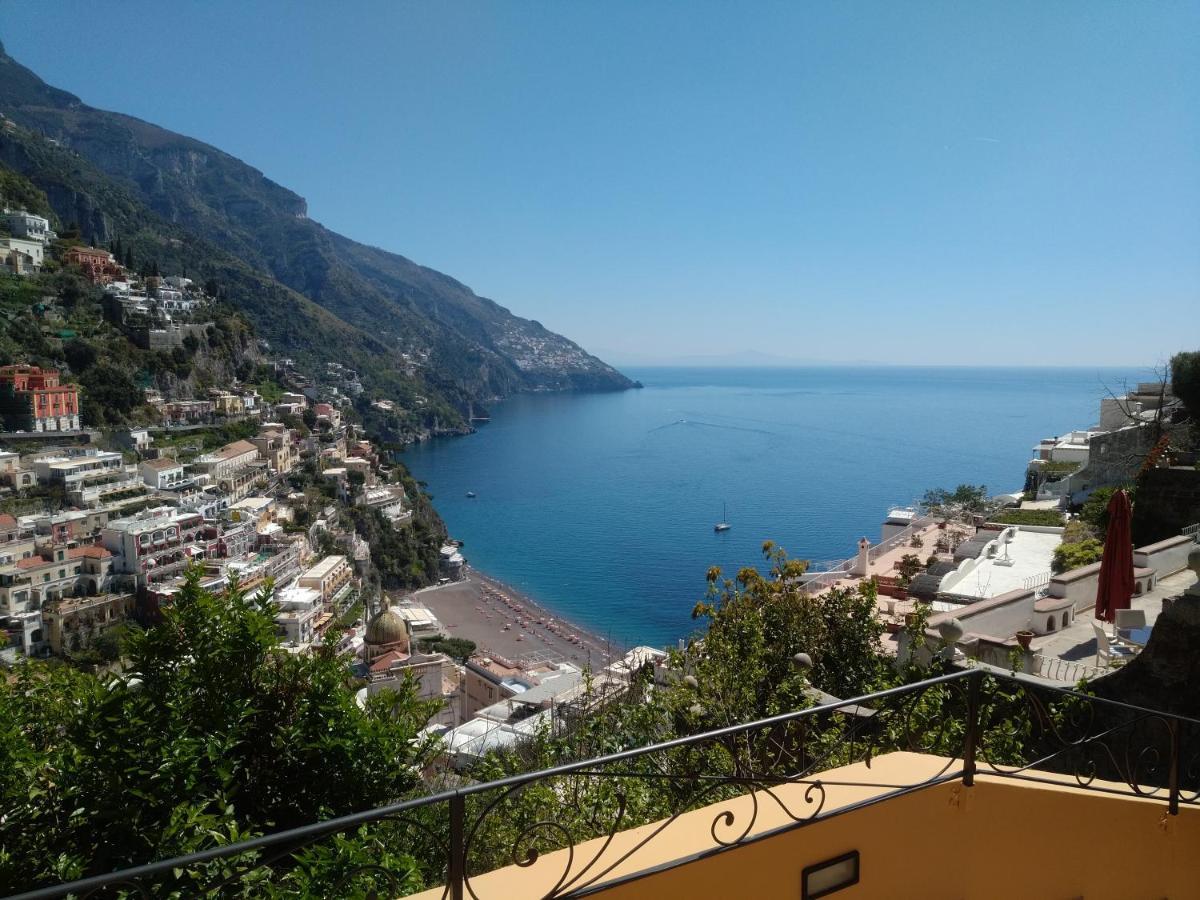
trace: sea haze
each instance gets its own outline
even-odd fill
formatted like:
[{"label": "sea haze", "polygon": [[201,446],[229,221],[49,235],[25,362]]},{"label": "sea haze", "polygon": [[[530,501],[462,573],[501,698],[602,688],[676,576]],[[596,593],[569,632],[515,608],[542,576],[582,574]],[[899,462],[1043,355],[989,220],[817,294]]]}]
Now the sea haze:
[{"label": "sea haze", "polygon": [[[520,588],[558,613],[624,643],[669,644],[692,631],[691,610],[704,595],[706,569],[717,564],[728,573],[761,562],[760,546],[767,538],[821,568],[852,555],[857,537],[877,539],[888,506],[912,504],[929,487],[983,482],[994,493],[1019,491],[1031,449],[1038,439],[1094,424],[1106,388],[1153,378],[1151,370],[824,367],[795,369],[643,368],[626,371],[646,388],[616,393],[520,396],[494,407],[492,420],[469,437],[445,439],[408,449],[403,458],[416,477],[427,482],[437,507],[473,565]],[[713,533],[725,503],[731,531]]]}]

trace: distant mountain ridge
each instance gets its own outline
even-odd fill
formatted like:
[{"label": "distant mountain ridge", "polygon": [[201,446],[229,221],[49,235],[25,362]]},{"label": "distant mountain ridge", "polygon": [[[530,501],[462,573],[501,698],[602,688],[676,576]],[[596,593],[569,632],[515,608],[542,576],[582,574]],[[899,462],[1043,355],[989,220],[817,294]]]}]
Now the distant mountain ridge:
[{"label": "distant mountain ridge", "polygon": [[[49,85],[7,55],[0,44],[0,111],[20,126],[45,137],[86,160],[164,222],[179,227],[272,280],[314,302],[379,347],[381,364],[414,370],[461,411],[478,402],[523,391],[624,389],[634,385],[630,380],[571,341],[480,296],[455,279],[405,258],[337,234],[308,218],[305,200],[241,161],[210,145],[122,114],[93,109],[71,94]],[[71,206],[77,199],[28,161],[26,153],[6,153],[7,161],[46,191],[62,221],[78,221],[86,240],[106,245],[124,226],[111,209]],[[245,312],[278,351],[291,352],[299,342],[253,303]],[[58,172],[54,177],[63,182],[73,173]],[[320,353],[310,340],[303,350]]]}]

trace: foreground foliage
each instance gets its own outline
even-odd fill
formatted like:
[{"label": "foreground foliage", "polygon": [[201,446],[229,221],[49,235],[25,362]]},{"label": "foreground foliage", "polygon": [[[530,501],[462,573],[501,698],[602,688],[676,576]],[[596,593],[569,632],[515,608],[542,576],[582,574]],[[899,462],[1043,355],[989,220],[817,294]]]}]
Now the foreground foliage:
[{"label": "foreground foliage", "polygon": [[302,657],[279,652],[268,596],[248,597],[235,588],[220,598],[201,589],[194,573],[159,625],[129,636],[129,666],[125,676],[99,678],[64,667],[30,663],[0,690],[0,890],[4,891],[109,871],[223,844],[396,800],[415,789],[420,752],[412,740],[433,710],[410,687],[373,698],[362,709],[356,704],[345,663],[327,649]]},{"label": "foreground foliage", "polygon": [[[524,742],[489,754],[467,776],[437,769],[413,738],[434,710],[411,689],[382,693],[363,708],[356,706],[344,662],[326,651],[300,658],[278,652],[267,597],[208,595],[192,578],[161,624],[128,637],[130,670],[124,679],[98,679],[66,668],[29,665],[0,692],[0,889],[12,890],[161,859],[437,790],[536,771],[824,705],[829,694],[849,698],[943,674],[948,665],[927,653],[900,666],[882,653],[874,583],[812,595],[801,588],[807,565],[766,544],[767,571],[745,568],[731,580],[710,569],[707,596],[693,612],[702,629],[671,657],[667,676],[648,667],[635,674],[628,693],[607,697],[589,680],[583,700]],[[726,733],[523,784],[487,788],[466,800],[466,871],[476,874],[598,836],[675,816],[746,792],[800,779],[899,748],[961,758],[967,718],[966,683],[957,680],[879,699],[867,718],[823,710],[779,723]],[[153,888],[150,896],[194,896],[225,874],[238,885],[222,894],[250,897],[398,896],[444,882],[450,837],[447,807],[439,803],[333,835],[274,862],[254,853],[178,871]],[[1037,718],[1019,688],[989,680],[981,720],[980,759],[1006,765],[1043,754],[1047,727],[1067,724],[1072,704],[1051,705]],[[926,652],[925,607],[909,629],[914,642]],[[744,824],[717,819],[713,827],[732,840]]]}]

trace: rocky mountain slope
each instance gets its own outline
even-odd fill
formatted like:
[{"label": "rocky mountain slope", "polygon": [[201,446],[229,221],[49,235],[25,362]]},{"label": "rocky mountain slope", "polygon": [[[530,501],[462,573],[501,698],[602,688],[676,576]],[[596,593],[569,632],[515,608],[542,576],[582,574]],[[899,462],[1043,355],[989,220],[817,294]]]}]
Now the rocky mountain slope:
[{"label": "rocky mountain slope", "polygon": [[[224,257],[308,300],[374,345],[380,364],[411,372],[461,411],[472,402],[529,390],[622,389],[633,385],[627,378],[567,339],[478,295],[456,280],[403,257],[332,232],[307,217],[306,201],[246,164],[212,146],[125,115],[91,108],[73,95],[48,85],[0,49],[0,111],[18,126],[77,157],[75,168],[86,168],[111,180],[106,187],[151,212],[163,223],[223,252]],[[108,208],[93,208],[21,160],[30,154],[9,149],[4,160],[46,191],[61,220],[78,222],[85,239],[106,244],[125,227]],[[321,350],[292,329],[281,329],[256,303],[245,310],[257,328],[285,352]]]}]

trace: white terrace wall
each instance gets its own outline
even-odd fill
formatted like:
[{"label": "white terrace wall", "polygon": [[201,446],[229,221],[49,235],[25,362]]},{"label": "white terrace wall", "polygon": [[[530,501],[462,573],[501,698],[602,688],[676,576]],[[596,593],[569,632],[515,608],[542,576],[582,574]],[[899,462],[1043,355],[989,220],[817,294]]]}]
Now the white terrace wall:
[{"label": "white terrace wall", "polygon": [[[1153,588],[1159,579],[1180,571],[1187,567],[1188,557],[1195,544],[1188,536],[1179,536],[1134,550],[1133,559],[1138,595]],[[1094,608],[1101,564],[1095,563],[1053,576],[1050,582],[1049,596],[1059,598],[1070,598],[1077,612]]]},{"label": "white terrace wall", "polygon": [[994,637],[1004,641],[1020,630],[1032,628],[1036,592],[1032,590],[1015,590],[995,597],[962,606],[953,611],[935,614],[929,618],[928,625],[931,631],[935,631],[938,624],[945,620],[957,617],[966,633]]},{"label": "white terrace wall", "polygon": [[1049,596],[1057,598],[1066,598],[1070,600],[1074,609],[1078,612],[1093,608],[1095,606],[1100,567],[1100,562],[1071,570],[1052,577],[1049,586]]},{"label": "white terrace wall", "polygon": [[1187,567],[1189,553],[1196,548],[1196,544],[1190,536],[1180,535],[1134,550],[1134,566],[1154,569],[1157,580],[1180,571]]}]

